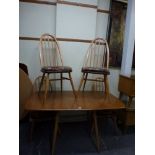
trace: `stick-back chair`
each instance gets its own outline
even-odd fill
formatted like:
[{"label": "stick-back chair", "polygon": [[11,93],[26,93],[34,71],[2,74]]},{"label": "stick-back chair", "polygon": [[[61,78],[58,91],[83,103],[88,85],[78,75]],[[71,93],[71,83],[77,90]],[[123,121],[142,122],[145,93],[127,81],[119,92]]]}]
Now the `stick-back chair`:
[{"label": "stick-back chair", "polygon": [[[49,82],[58,80],[62,81],[60,82],[61,86],[61,92],[62,90],[63,84],[63,80],[70,80],[70,81],[72,88],[73,92],[76,98],[76,95],[72,79],[71,75],[72,69],[71,67],[67,66],[63,66],[63,62],[60,50],[60,48],[57,41],[55,37],[49,34],[42,34],[40,38],[40,54],[41,72],[43,73],[39,88],[39,90],[38,94],[40,94],[41,89],[44,79],[45,75],[47,80],[46,85],[46,87],[44,95],[44,101],[46,100],[47,90],[49,86]],[[50,79],[49,76],[51,74],[57,74],[55,73],[60,73],[60,78],[56,78]],[[63,77],[63,73],[68,73],[69,77],[70,78]]]},{"label": "stick-back chair", "polygon": [[[105,93],[109,93],[109,89],[107,75],[109,75],[110,74],[109,69],[109,47],[107,41],[101,38],[95,38],[91,43],[88,49],[84,60],[84,64],[81,70],[81,72],[83,73],[80,83],[80,85],[78,90],[79,92],[83,84],[83,92],[85,87],[86,81],[96,81],[103,82],[105,86]],[[88,78],[88,74],[97,74],[104,78],[103,81],[101,77],[101,79],[95,78]]]}]

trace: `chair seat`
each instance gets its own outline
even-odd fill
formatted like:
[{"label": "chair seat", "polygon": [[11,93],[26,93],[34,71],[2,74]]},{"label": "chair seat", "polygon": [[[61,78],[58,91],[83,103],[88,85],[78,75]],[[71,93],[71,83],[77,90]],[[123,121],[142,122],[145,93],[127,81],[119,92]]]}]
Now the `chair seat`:
[{"label": "chair seat", "polygon": [[67,73],[72,72],[72,68],[67,66],[54,66],[56,67],[48,66],[44,66],[46,67],[42,67],[41,72],[46,73]]},{"label": "chair seat", "polygon": [[102,68],[88,67],[83,67],[81,71],[84,73],[89,73],[96,74],[100,74],[109,75],[110,74],[109,70],[105,69],[106,68]]}]

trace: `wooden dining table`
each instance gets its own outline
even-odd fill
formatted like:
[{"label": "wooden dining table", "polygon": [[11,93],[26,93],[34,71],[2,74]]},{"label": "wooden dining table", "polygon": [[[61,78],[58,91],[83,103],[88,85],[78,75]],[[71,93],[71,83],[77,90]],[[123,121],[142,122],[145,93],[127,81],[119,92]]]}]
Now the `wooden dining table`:
[{"label": "wooden dining table", "polygon": [[103,94],[103,92],[91,91],[79,92],[78,91],[76,99],[72,91],[62,91],[64,92],[58,91],[56,91],[49,94],[45,102],[43,102],[43,94],[38,95],[37,93],[33,93],[27,101],[24,106],[25,110],[29,111],[30,112],[43,111],[45,112],[54,111],[56,112],[55,119],[53,135],[52,144],[52,155],[54,155],[56,142],[56,138],[57,136],[59,119],[60,115],[59,115],[61,111],[91,111],[92,113],[93,122],[95,137],[96,145],[98,152],[100,149],[100,140],[98,127],[97,118],[97,114],[95,114],[99,111],[105,111],[109,110],[112,111],[121,110],[125,110],[125,106],[122,101],[121,101],[116,97],[111,94]]}]

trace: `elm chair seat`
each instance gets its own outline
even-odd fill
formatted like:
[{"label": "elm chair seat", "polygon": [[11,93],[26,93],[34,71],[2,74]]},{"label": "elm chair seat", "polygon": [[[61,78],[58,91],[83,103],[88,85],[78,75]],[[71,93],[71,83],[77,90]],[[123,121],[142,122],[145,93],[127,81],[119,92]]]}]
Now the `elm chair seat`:
[{"label": "elm chair seat", "polygon": [[98,74],[109,75],[110,74],[109,70],[108,70],[105,68],[101,68],[87,67],[82,67],[81,72],[86,73]]},{"label": "elm chair seat", "polygon": [[[95,81],[102,82],[104,84],[104,88],[106,89],[102,90],[107,94],[109,93],[109,89],[108,80],[107,76],[110,74],[109,69],[109,49],[108,44],[106,40],[101,38],[97,38],[93,40],[92,41],[86,53],[85,59],[84,60],[84,64],[81,70],[81,71],[83,74],[81,78],[81,79],[78,91],[80,91],[80,90],[83,84],[83,92],[85,87],[86,81]],[[88,74],[95,74],[100,75],[100,78],[102,79],[98,79],[93,76],[93,78],[88,78]]]},{"label": "elm chair seat", "polygon": [[46,73],[67,73],[72,72],[72,68],[68,66],[54,66],[56,67],[49,66],[45,66],[47,67],[42,67],[41,72]]}]

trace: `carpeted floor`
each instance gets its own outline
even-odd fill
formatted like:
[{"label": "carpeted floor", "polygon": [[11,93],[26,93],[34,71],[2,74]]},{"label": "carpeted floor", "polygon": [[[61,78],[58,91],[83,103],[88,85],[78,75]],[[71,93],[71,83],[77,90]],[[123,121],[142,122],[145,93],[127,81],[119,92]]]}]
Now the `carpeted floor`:
[{"label": "carpeted floor", "polygon": [[[86,121],[82,122],[70,123],[60,123],[60,128],[61,132],[58,136],[57,142],[56,145],[56,155],[134,155],[135,153],[135,134],[134,127],[129,127],[126,134],[122,134],[122,133],[119,128],[115,127],[111,119],[103,119],[99,121],[99,125],[101,136],[101,152],[98,153],[95,146],[91,136],[90,135],[90,124]],[[33,138],[31,142],[29,140],[29,133],[30,125],[28,121],[20,122],[19,137],[20,137],[19,142],[19,154],[22,155],[51,155],[51,151],[50,149],[52,137],[53,126],[51,122],[49,121],[36,123],[35,128],[33,134]]]}]

